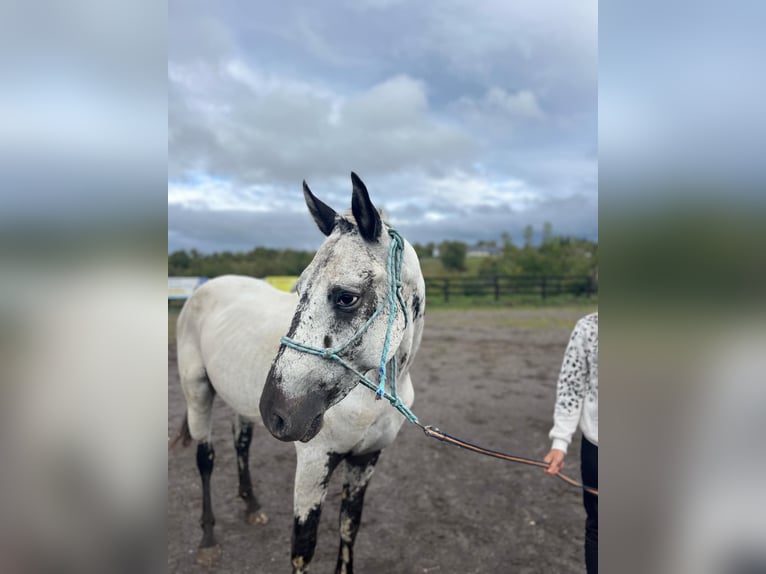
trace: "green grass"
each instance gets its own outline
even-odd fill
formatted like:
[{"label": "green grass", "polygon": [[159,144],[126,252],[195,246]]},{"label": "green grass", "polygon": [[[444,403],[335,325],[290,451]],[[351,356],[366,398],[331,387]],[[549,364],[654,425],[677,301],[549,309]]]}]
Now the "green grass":
[{"label": "green grass", "polygon": [[560,329],[571,330],[578,318],[597,310],[597,306],[590,305],[571,305],[558,307],[534,308],[504,308],[500,309],[480,308],[465,309],[455,308],[436,308],[428,307],[426,315],[426,331],[430,323],[444,327],[457,329],[471,327],[487,327],[507,329],[512,328],[518,328],[532,330]]}]

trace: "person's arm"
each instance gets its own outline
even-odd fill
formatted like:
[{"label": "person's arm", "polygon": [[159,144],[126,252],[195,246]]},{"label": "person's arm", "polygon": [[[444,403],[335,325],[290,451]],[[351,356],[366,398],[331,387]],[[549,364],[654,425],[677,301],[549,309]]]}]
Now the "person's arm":
[{"label": "person's arm", "polygon": [[543,459],[551,465],[544,471],[550,474],[555,474],[563,468],[563,461],[579,422],[583,404],[586,379],[588,371],[588,367],[585,350],[585,343],[586,339],[584,326],[580,320],[576,325],[572,333],[563,359],[558,381],[556,401],[554,412],[554,425],[548,436],[552,439],[551,451]]}]

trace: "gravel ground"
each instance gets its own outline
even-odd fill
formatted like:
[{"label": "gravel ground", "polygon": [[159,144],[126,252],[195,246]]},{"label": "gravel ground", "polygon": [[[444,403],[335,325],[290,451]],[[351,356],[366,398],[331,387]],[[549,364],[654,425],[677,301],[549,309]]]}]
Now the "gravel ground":
[{"label": "gravel ground", "polygon": [[[393,574],[514,572],[519,573],[584,573],[582,554],[584,518],[580,492],[534,468],[487,458],[426,438],[419,429],[405,423],[396,442],[383,452],[368,490],[362,524],[355,548],[356,572]],[[411,374],[416,394],[414,408],[421,421],[487,447],[539,459],[547,451],[557,374],[570,331],[579,317],[594,309],[584,307],[576,309],[497,309],[428,311],[423,342]],[[236,461],[231,432],[232,412],[219,401],[216,409],[214,431],[217,458],[212,483],[217,536],[224,552],[212,568],[195,564],[195,550],[200,538],[201,491],[192,448],[177,447],[168,453],[168,571],[182,573],[210,572],[268,574],[290,571],[290,541],[292,518],[293,445],[274,440],[262,426],[255,426],[250,465],[256,494],[270,519],[267,525],[248,526],[243,519],[243,504],[237,495]],[[315,573],[333,572],[337,555],[340,475],[331,480],[320,526],[317,550],[310,570]],[[185,409],[176,366],[174,342],[168,344],[168,435],[175,436]],[[579,433],[567,458],[567,474],[579,478]]]}]

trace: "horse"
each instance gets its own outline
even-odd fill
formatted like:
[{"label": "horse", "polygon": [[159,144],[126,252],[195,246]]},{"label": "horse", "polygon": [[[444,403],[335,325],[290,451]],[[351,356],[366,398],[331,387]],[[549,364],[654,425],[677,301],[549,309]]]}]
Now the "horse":
[{"label": "horse", "polygon": [[[267,521],[253,492],[247,460],[254,422],[260,421],[278,440],[294,442],[297,458],[294,488],[291,563],[294,574],[306,572],[315,550],[322,505],[332,473],[340,466],[344,474],[340,515],[340,544],[335,572],[349,574],[353,572],[353,548],[360,524],[366,489],[382,450],[394,441],[406,417],[414,418],[409,409],[415,397],[409,372],[422,338],[425,309],[425,285],[416,252],[382,217],[373,204],[363,181],[352,172],[352,208],[341,215],[317,198],[303,181],[304,200],[314,221],[326,238],[300,277],[294,293],[281,292],[261,280],[227,275],[207,281],[192,294],[179,315],[177,333],[178,367],[188,410],[179,437],[186,444],[197,440],[196,459],[202,485],[202,539],[198,548],[198,561],[212,561],[221,552],[213,531],[215,522],[210,497],[210,480],[215,458],[211,434],[213,400],[217,395],[235,411],[235,444],[238,460],[240,497],[245,501],[248,520],[253,524]],[[366,388],[378,384],[377,394]]]}]

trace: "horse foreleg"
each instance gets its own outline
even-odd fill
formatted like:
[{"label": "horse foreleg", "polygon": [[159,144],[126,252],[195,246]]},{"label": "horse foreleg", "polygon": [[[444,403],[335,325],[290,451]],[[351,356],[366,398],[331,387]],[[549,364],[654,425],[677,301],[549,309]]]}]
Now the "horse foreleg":
[{"label": "horse foreleg", "polygon": [[293,528],[291,558],[294,574],[302,574],[306,572],[313,557],[316,545],[318,526],[321,514],[321,507],[332,472],[340,461],[343,456],[332,453],[322,453],[297,443],[297,462],[294,497],[294,521]]},{"label": "horse foreleg", "polygon": [[210,485],[210,480],[214,466],[215,453],[211,442],[200,441],[197,447],[196,460],[202,483],[203,497],[203,509],[200,524],[203,530],[203,537],[198,549],[197,561],[204,564],[211,564],[220,554],[220,547],[217,543],[214,534],[215,520],[212,509]]},{"label": "horse foreleg", "polygon": [[265,513],[259,512],[260,504],[254,494],[249,467],[249,452],[252,439],[253,423],[239,417],[233,425],[233,431],[235,439],[235,448],[237,455],[237,460],[239,480],[239,495],[246,504],[245,519],[249,524],[265,524],[269,521]]},{"label": "horse foreleg", "polygon": [[340,516],[340,544],[336,574],[353,574],[353,547],[360,525],[366,489],[381,451],[371,453],[357,456],[348,455],[345,459],[345,481],[343,486]]}]

